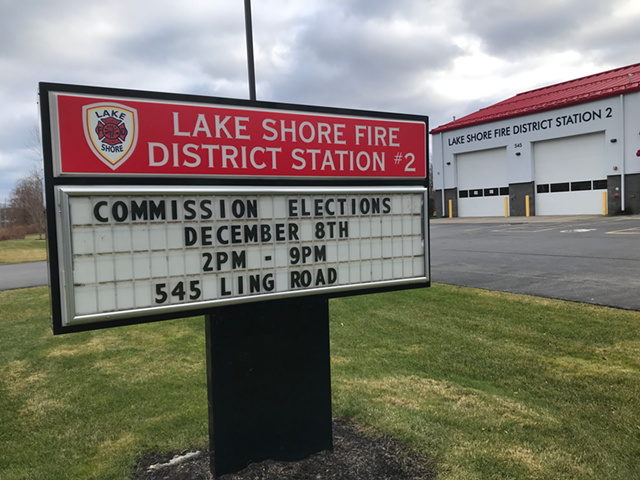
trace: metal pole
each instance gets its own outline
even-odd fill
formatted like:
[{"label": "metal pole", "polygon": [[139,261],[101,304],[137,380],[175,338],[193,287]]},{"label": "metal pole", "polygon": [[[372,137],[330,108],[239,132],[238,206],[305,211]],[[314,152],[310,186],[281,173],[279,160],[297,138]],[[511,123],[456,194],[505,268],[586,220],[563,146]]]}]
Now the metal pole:
[{"label": "metal pole", "polygon": [[620,98],[621,135],[620,133],[621,143],[620,141],[621,149],[621,211],[625,212],[626,203],[625,180],[625,170],[626,172],[625,163],[626,165],[625,156],[625,116],[624,99],[624,95],[620,94]]},{"label": "metal pole", "polygon": [[445,213],[445,207],[446,209],[445,202],[446,197],[445,190],[445,160],[444,143],[443,139],[444,135],[441,131],[440,136],[442,167],[442,188],[441,192],[442,200],[442,218],[445,218],[446,214]]},{"label": "metal pole", "polygon": [[255,70],[254,61],[251,14],[251,4],[250,0],[244,0],[245,21],[246,41],[248,66],[249,86],[250,100],[255,101],[256,99],[256,91]]}]

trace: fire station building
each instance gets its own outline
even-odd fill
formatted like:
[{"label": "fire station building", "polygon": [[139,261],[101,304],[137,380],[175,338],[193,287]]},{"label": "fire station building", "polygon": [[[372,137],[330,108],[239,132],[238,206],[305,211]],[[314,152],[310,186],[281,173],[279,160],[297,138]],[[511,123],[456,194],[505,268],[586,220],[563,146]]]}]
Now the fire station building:
[{"label": "fire station building", "polygon": [[433,176],[437,216],[469,217],[482,216],[563,215],[640,213],[640,63],[522,93],[432,130]]}]

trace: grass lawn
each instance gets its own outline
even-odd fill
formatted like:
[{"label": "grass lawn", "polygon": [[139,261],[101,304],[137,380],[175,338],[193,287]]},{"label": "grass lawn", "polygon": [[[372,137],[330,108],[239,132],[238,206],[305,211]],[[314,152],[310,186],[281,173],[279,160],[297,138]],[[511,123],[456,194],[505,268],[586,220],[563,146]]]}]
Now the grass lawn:
[{"label": "grass lawn", "polygon": [[46,260],[47,256],[46,251],[46,241],[44,238],[40,239],[38,234],[29,234],[22,240],[10,240],[0,241],[0,264],[8,264],[41,261]]},{"label": "grass lawn", "polygon": [[[351,417],[385,431],[434,458],[440,480],[499,479],[639,479],[640,473],[640,313],[480,290],[436,285],[429,289],[339,299],[331,301],[331,342],[334,415]],[[127,479],[136,456],[148,450],[177,450],[208,445],[204,324],[201,317],[53,337],[50,330],[46,287],[0,292],[0,479]]]}]

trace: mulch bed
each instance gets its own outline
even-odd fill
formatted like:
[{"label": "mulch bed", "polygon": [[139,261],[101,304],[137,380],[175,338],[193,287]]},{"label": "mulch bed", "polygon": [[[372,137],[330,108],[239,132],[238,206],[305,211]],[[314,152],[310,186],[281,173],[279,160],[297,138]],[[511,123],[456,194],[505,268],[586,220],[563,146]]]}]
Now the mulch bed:
[{"label": "mulch bed", "polygon": [[[348,419],[334,419],[333,430],[334,450],[320,452],[302,460],[294,462],[266,461],[250,465],[242,471],[221,476],[218,480],[431,480],[436,479],[435,465],[428,458],[418,455],[392,437],[361,427]],[[171,465],[149,471],[150,466],[169,462],[176,455],[184,455],[186,452],[148,453],[139,459],[132,473],[132,480],[209,480],[213,479],[209,469],[209,455],[207,451],[176,465]]]}]

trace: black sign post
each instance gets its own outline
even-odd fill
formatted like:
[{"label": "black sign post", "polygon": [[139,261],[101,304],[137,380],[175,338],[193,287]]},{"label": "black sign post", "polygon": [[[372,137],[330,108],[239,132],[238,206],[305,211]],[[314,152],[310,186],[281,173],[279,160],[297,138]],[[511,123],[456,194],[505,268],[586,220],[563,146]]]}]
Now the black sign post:
[{"label": "black sign post", "polygon": [[244,305],[215,309],[206,319],[207,363],[211,470],[215,477],[243,469],[249,464],[268,459],[291,461],[304,458],[316,452],[332,448],[332,436],[328,306],[328,299],[307,297],[260,303],[259,309],[254,305]]}]

